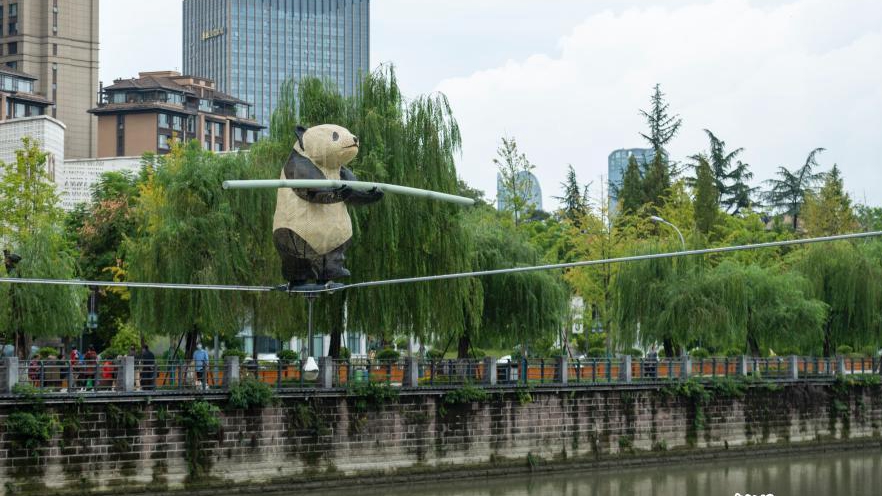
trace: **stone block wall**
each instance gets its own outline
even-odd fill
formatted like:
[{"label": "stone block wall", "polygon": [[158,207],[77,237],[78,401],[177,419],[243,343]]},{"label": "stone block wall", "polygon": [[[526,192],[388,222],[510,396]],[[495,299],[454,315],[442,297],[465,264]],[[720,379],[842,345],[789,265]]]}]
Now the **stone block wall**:
[{"label": "stone block wall", "polygon": [[[156,491],[266,484],[302,486],[307,480],[326,485],[357,478],[364,480],[381,476],[433,477],[446,471],[485,473],[577,464],[581,467],[622,462],[633,464],[685,453],[734,452],[784,446],[818,445],[846,440],[856,443],[879,438],[882,421],[882,395],[879,386],[839,386],[798,383],[775,387],[757,386],[735,395],[713,390],[702,399],[679,392],[648,388],[622,389],[492,390],[485,400],[467,403],[452,402],[440,391],[401,394],[397,399],[379,402],[345,394],[310,396],[293,394],[279,397],[277,406],[250,411],[228,410],[223,396],[211,395],[204,399],[219,406],[220,429],[201,439],[193,439],[183,425],[181,411],[195,399],[135,396],[102,400],[87,397],[54,401],[0,400],[0,494],[28,494]],[[50,440],[32,447],[8,425],[17,412],[36,412],[57,426]]]}]

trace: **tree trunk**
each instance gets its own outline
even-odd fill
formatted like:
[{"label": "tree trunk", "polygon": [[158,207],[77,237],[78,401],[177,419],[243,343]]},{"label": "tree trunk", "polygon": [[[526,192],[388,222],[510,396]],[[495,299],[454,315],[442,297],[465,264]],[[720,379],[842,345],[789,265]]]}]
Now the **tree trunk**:
[{"label": "tree trunk", "polygon": [[328,356],[335,358],[340,358],[340,353],[342,337],[342,330],[336,327],[330,333],[330,338],[329,351]]},{"label": "tree trunk", "polygon": [[198,340],[199,334],[197,327],[195,325],[186,333],[185,352],[184,359],[186,360],[192,358],[194,351],[195,353],[196,345]]},{"label": "tree trunk", "polygon": [[665,357],[670,358],[676,358],[675,348],[673,342],[670,338],[665,338],[663,341],[663,346],[665,353]]},{"label": "tree trunk", "polygon": [[823,353],[824,357],[828,357],[832,356],[833,352],[831,340],[831,320],[833,319],[828,318],[827,323],[826,321],[824,332]]},{"label": "tree trunk", "polygon": [[30,354],[31,340],[29,336],[22,331],[15,331],[13,339],[13,344],[15,351],[17,357],[22,360],[27,360]]},{"label": "tree trunk", "polygon": [[469,335],[465,333],[458,339],[458,348],[457,357],[460,359],[465,359],[469,358],[469,352],[471,347],[471,343]]}]

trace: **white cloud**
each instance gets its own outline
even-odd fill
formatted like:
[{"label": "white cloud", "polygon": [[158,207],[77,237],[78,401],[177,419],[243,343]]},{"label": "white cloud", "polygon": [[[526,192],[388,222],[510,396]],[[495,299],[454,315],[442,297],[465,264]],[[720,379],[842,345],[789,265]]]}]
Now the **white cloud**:
[{"label": "white cloud", "polygon": [[802,0],[773,5],[745,0],[719,0],[713,2],[667,8],[634,8],[593,13],[558,41],[558,50],[517,59],[464,77],[443,80],[436,88],[449,96],[462,129],[465,145],[459,173],[470,183],[495,196],[495,171],[491,162],[501,134],[513,135],[536,166],[548,206],[558,191],[567,163],[573,163],[582,181],[595,180],[606,174],[607,155],[616,148],[644,146],[638,134],[645,127],[637,109],[647,107],[652,86],[658,81],[667,95],[673,111],[682,115],[685,124],[669,150],[678,161],[707,147],[703,129],[707,127],[733,147],[745,147],[744,159],[751,163],[758,180],[770,178],[778,166],[799,166],[810,150],[821,145],[829,150],[820,157],[825,169],[837,161],[856,200],[882,204],[882,182],[877,168],[882,142],[882,4],[869,0],[838,1]]}]

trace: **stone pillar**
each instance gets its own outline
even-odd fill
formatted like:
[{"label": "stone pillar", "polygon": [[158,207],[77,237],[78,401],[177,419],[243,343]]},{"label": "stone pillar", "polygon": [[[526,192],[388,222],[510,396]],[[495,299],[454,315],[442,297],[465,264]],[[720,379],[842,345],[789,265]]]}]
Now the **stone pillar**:
[{"label": "stone pillar", "polygon": [[620,368],[619,379],[623,382],[627,383],[631,383],[633,379],[632,362],[632,358],[630,355],[622,356],[622,362]]},{"label": "stone pillar", "polygon": [[556,363],[556,381],[560,384],[564,386],[568,385],[568,358],[563,356],[557,358]]},{"label": "stone pillar", "polygon": [[788,357],[789,367],[788,366],[789,372],[789,378],[796,381],[799,377],[798,370],[798,357],[794,355]]},{"label": "stone pillar", "polygon": [[497,363],[495,357],[484,357],[484,384],[488,386],[496,386],[498,377],[497,370]]},{"label": "stone pillar", "polygon": [[7,357],[3,359],[2,377],[0,375],[0,393],[11,394],[15,385],[18,383],[19,369],[19,361],[17,357]]},{"label": "stone pillar", "polygon": [[407,357],[405,360],[405,371],[402,385],[405,387],[419,387],[419,359],[415,357]]},{"label": "stone pillar", "polygon": [[335,369],[332,357],[319,357],[319,370],[318,387],[328,389],[333,388],[333,382]]},{"label": "stone pillar", "polygon": [[122,356],[117,361],[117,383],[116,387],[118,391],[127,392],[135,391],[135,361],[133,356]]},{"label": "stone pillar", "polygon": [[240,381],[240,377],[239,356],[229,356],[224,358],[224,364],[223,387],[226,389]]},{"label": "stone pillar", "polygon": [[738,375],[745,376],[749,375],[748,366],[748,358],[745,354],[739,357],[738,370]]},{"label": "stone pillar", "polygon": [[687,380],[691,376],[692,368],[692,361],[691,357],[687,356],[683,356],[682,358],[681,379]]},{"label": "stone pillar", "polygon": [[846,370],[845,357],[843,356],[838,356],[837,359],[837,374],[844,377],[846,374]]}]

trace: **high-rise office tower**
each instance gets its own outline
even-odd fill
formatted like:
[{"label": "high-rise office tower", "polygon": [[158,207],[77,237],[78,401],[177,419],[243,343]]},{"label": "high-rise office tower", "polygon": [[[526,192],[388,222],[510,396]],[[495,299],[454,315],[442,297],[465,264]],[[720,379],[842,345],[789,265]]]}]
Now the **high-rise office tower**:
[{"label": "high-rise office tower", "polygon": [[282,84],[291,78],[296,82],[307,76],[314,76],[331,82],[345,94],[350,95],[357,91],[362,75],[369,70],[369,32],[370,0],[183,0],[183,74],[212,79],[220,90],[253,104],[257,122],[268,127]]},{"label": "high-rise office tower", "polygon": [[99,88],[98,73],[98,22],[99,0],[0,0],[0,63],[36,77],[35,92],[54,102],[46,113],[66,124],[65,153],[66,158],[94,157],[96,150],[96,119],[86,111],[92,107]]},{"label": "high-rise office tower", "polygon": [[609,211],[611,216],[615,216],[618,204],[617,197],[618,188],[621,188],[624,175],[629,163],[630,157],[634,156],[638,163],[642,167],[646,164],[652,162],[655,156],[653,149],[634,148],[632,149],[619,149],[612,152],[608,158],[608,187]]}]

